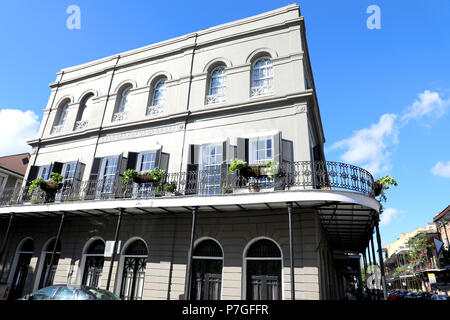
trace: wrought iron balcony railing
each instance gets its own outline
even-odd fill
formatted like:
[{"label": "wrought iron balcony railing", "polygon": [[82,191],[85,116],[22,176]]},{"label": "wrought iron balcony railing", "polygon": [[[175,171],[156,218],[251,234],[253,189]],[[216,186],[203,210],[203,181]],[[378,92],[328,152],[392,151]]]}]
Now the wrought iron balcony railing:
[{"label": "wrought iron balcony railing", "polygon": [[45,193],[39,189],[30,195],[27,187],[12,189],[5,189],[0,196],[0,205],[4,206],[25,203],[38,203],[118,199],[141,199],[166,196],[187,195],[197,195],[201,196],[257,192],[267,192],[287,190],[323,189],[328,190],[347,190],[363,194],[370,197],[374,197],[374,183],[372,175],[367,171],[361,168],[343,163],[327,161],[300,161],[296,162],[285,162],[279,165],[279,172],[272,177],[263,175],[256,177],[247,177],[238,170],[232,174],[228,172],[228,165],[220,165],[204,170],[190,171],[174,173],[166,173],[160,181],[140,184],[130,181],[124,185],[121,175],[111,179],[88,181],[76,181],[64,182],[62,187],[53,193]]}]

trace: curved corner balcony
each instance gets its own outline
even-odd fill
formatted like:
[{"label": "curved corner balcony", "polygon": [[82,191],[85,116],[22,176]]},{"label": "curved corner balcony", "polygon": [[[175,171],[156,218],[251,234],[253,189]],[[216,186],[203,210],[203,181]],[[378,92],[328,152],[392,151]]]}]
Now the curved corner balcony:
[{"label": "curved corner balcony", "polygon": [[263,173],[249,177],[238,170],[234,173],[229,173],[227,165],[217,166],[205,170],[189,171],[173,173],[166,173],[161,180],[145,183],[137,183],[130,181],[124,185],[121,174],[113,179],[82,181],[72,181],[63,183],[62,188],[52,193],[46,193],[41,190],[36,191],[30,195],[27,187],[15,189],[4,189],[0,197],[0,206],[23,204],[38,204],[54,202],[66,202],[96,200],[129,199],[147,199],[157,197],[230,195],[234,194],[309,190],[351,191],[374,199],[374,181],[372,175],[364,169],[344,163],[329,161],[298,161],[296,162],[285,162],[279,165],[278,170],[271,176]]}]

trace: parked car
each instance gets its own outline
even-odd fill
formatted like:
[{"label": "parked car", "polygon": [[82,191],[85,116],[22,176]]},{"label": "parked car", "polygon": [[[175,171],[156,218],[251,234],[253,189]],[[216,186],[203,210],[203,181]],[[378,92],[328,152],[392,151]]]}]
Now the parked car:
[{"label": "parked car", "polygon": [[412,292],[409,292],[403,296],[405,297],[403,298],[408,299],[415,299],[417,298],[416,293]]},{"label": "parked car", "polygon": [[120,298],[113,293],[106,290],[101,289],[87,286],[79,285],[56,285],[52,286],[46,287],[29,294],[28,294],[18,300],[120,300]]},{"label": "parked car", "polygon": [[438,294],[434,294],[431,296],[431,300],[448,300],[448,297],[444,295]]},{"label": "parked car", "polygon": [[430,293],[422,291],[418,291],[416,295],[417,299],[428,300],[430,300],[432,295]]}]

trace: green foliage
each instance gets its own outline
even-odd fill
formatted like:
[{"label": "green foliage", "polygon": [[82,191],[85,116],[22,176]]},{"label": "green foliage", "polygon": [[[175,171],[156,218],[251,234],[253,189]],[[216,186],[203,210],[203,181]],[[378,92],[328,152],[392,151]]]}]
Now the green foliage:
[{"label": "green foliage", "polygon": [[136,170],[132,169],[127,169],[123,174],[123,176],[122,180],[123,184],[128,184],[129,180],[132,179],[138,174]]},{"label": "green foliage", "polygon": [[172,193],[176,191],[177,187],[177,186],[176,182],[171,182],[164,185],[164,190],[168,192],[171,192]]},{"label": "green foliage", "polygon": [[46,183],[52,183],[61,184],[64,178],[61,174],[55,172],[51,172],[50,174],[51,178],[47,180],[45,180],[42,178],[37,178],[33,180],[29,187],[28,192],[29,195],[32,195],[34,191],[38,188],[40,188],[41,184]]},{"label": "green foliage", "polygon": [[160,181],[163,177],[165,173],[165,170],[162,170],[158,168],[154,168],[151,172],[150,170],[150,174],[153,180],[158,181]]},{"label": "green foliage", "polygon": [[249,167],[247,162],[239,159],[234,159],[230,162],[229,173],[233,173],[237,170],[242,170],[240,169],[248,168]]},{"label": "green foliage", "polygon": [[233,189],[231,184],[227,184],[229,185],[223,187],[222,190],[222,194],[229,194],[233,193]]},{"label": "green foliage", "polygon": [[428,257],[427,256],[427,249],[434,246],[433,242],[428,238],[426,233],[419,233],[414,237],[408,240],[409,249],[407,253],[408,258],[411,264],[422,263],[426,261]]},{"label": "green foliage", "polygon": [[268,177],[271,178],[278,175],[279,171],[279,163],[276,161],[272,161],[270,160],[266,162],[266,172]]},{"label": "green foliage", "polygon": [[34,180],[33,180],[29,187],[28,191],[29,195],[32,195],[36,188],[40,187],[41,183],[43,183],[46,181],[42,178],[38,178]]},{"label": "green foliage", "polygon": [[383,211],[383,207],[382,202],[387,202],[387,197],[384,191],[390,189],[391,186],[398,186],[398,184],[396,180],[389,176],[385,176],[377,179],[376,182],[382,186],[380,196],[379,194],[380,210],[380,215]]}]

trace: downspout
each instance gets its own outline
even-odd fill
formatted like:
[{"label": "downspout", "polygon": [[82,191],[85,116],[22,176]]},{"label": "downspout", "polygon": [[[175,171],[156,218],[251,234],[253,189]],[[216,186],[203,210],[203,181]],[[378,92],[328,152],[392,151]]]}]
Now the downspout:
[{"label": "downspout", "polygon": [[182,176],[183,166],[183,161],[185,146],[186,135],[188,119],[190,114],[189,108],[191,91],[193,67],[195,52],[197,44],[197,39],[198,35],[199,34],[195,33],[194,44],[191,59],[190,69],[189,76],[188,92],[187,99],[186,108],[187,114],[184,125],[183,139],[182,146],[181,155],[180,168],[179,183],[178,183],[180,186]]}]

